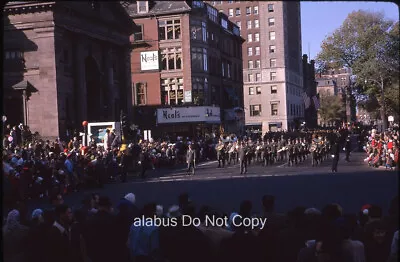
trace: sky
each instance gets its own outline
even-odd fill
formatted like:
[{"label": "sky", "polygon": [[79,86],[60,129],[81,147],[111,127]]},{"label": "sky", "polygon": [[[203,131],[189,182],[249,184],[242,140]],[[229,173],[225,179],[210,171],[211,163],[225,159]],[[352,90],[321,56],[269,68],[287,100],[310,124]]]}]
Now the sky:
[{"label": "sky", "polygon": [[310,59],[314,59],[320,50],[321,43],[324,39],[342,25],[343,21],[346,19],[347,15],[354,11],[363,10],[378,12],[383,12],[386,18],[387,18],[397,21],[399,20],[399,11],[398,7],[395,3],[387,2],[351,2],[327,1],[321,2],[315,1],[317,2],[301,2],[302,44],[302,50],[303,54],[310,54]]}]

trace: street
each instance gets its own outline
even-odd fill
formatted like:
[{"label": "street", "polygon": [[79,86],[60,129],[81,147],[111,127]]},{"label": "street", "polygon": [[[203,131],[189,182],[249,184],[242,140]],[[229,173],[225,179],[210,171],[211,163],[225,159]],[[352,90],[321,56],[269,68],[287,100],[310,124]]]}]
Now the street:
[{"label": "street", "polygon": [[[136,195],[137,205],[141,208],[145,203],[153,201],[164,206],[165,212],[171,204],[177,204],[177,195],[187,191],[198,209],[201,205],[209,205],[218,211],[228,213],[238,210],[241,201],[246,199],[252,201],[254,213],[261,213],[261,197],[265,194],[270,194],[276,196],[276,209],[280,212],[286,212],[297,206],[314,207],[321,209],[325,205],[332,202],[341,204],[345,212],[355,213],[365,204],[376,204],[381,206],[386,214],[390,201],[398,192],[398,176],[396,171],[387,171],[383,169],[370,168],[364,161],[365,153],[352,153],[351,162],[344,162],[342,153],[337,174],[330,173],[331,165],[331,159],[327,160],[317,167],[311,167],[310,159],[295,167],[288,167],[283,164],[278,164],[271,167],[264,167],[252,164],[248,168],[248,172],[245,176],[240,174],[238,165],[218,168],[215,161],[202,163],[198,165],[195,176],[186,176],[184,169],[170,170],[158,170],[150,171],[146,179],[131,177],[127,183],[108,184],[102,189],[73,193],[65,196],[65,202],[74,207],[79,206],[84,192],[95,192],[109,196],[114,204],[128,192],[132,192]],[[49,203],[47,199],[35,200],[28,203],[28,211],[40,207],[48,207]]]}]

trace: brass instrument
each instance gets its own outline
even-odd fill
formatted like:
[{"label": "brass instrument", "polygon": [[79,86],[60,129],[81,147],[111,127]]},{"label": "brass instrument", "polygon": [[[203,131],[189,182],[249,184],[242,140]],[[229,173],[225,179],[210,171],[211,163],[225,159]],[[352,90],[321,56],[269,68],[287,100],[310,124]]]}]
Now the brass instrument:
[{"label": "brass instrument", "polygon": [[225,146],[223,143],[221,145],[220,143],[217,147],[217,151],[221,151]]}]

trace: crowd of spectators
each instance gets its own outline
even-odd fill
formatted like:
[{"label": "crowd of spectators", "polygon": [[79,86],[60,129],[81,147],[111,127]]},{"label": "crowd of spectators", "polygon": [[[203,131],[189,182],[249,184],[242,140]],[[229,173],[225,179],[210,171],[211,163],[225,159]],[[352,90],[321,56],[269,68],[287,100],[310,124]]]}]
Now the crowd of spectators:
[{"label": "crowd of spectators", "polygon": [[375,129],[372,129],[368,134],[363,137],[365,144],[364,149],[367,154],[367,157],[364,161],[368,163],[369,166],[377,168],[381,166],[385,167],[385,169],[390,170],[394,169],[399,167],[399,148],[400,144],[399,137],[399,131],[387,131],[380,133]]},{"label": "crowd of spectators", "polygon": [[[62,195],[55,196],[52,200],[53,208],[44,210],[38,209],[34,210],[28,219],[21,209],[17,208],[10,210],[3,226],[4,262],[31,262],[41,261],[78,262],[82,261],[101,262],[117,261],[122,262],[193,262],[234,261],[303,262],[393,262],[398,260],[398,196],[392,200],[387,215],[376,205],[363,205],[358,212],[349,212],[344,210],[337,204],[328,204],[320,210],[313,207],[297,207],[286,213],[275,213],[275,197],[270,195],[263,196],[260,202],[263,214],[254,214],[253,203],[245,199],[232,214],[224,214],[204,205],[198,209],[186,193],[180,195],[176,204],[164,211],[163,207],[154,203],[148,203],[141,207],[136,206],[136,196],[132,193],[127,193],[114,208],[107,196],[96,194],[86,195],[81,206],[71,207],[63,203]],[[232,220],[238,213],[242,218],[267,217],[267,226],[261,229],[238,225]],[[227,225],[217,226],[206,225],[206,216],[229,217]],[[183,225],[182,216],[198,217],[203,222],[199,225],[189,224]],[[157,218],[176,219],[177,225],[148,223]],[[137,219],[146,223],[136,223]]]}]

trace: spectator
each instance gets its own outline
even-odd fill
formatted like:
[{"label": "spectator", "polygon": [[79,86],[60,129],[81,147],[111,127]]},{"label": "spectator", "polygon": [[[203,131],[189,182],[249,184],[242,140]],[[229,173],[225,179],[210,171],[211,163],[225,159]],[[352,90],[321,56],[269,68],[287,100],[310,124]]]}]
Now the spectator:
[{"label": "spectator", "polygon": [[364,242],[365,246],[366,262],[378,262],[385,261],[389,258],[392,238],[388,233],[387,227],[385,225],[381,220],[376,220],[371,222],[368,228],[366,228],[366,234]]},{"label": "spectator", "polygon": [[27,247],[27,262],[45,261],[46,257],[45,258],[46,235],[49,226],[45,224],[44,215],[44,211],[40,209],[36,209],[32,212],[31,221],[31,226],[29,230],[28,241],[29,243]]},{"label": "spectator", "polygon": [[4,226],[3,227],[3,256],[4,262],[21,262],[26,261],[26,247],[28,243],[28,228],[20,224],[20,212],[14,209],[9,212]]},{"label": "spectator", "polygon": [[47,257],[47,261],[53,261],[68,262],[73,260],[71,255],[72,251],[71,240],[71,234],[70,227],[73,219],[73,215],[71,210],[66,204],[61,204],[55,207],[55,221],[49,231],[47,235],[46,253]]}]

